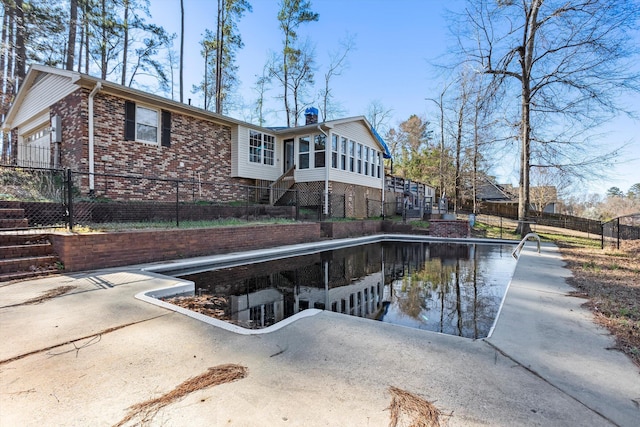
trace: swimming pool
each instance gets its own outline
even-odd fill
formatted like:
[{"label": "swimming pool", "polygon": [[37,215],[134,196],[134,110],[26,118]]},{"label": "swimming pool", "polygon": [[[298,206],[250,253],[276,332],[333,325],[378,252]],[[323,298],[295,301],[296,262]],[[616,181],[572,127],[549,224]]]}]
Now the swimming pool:
[{"label": "swimming pool", "polygon": [[234,265],[212,266],[200,265],[165,272],[195,285],[172,293],[168,291],[154,297],[176,305],[182,305],[174,297],[191,298],[189,305],[195,307],[194,299],[220,320],[245,330],[270,330],[301,315],[309,315],[322,309],[403,326],[471,338],[482,338],[488,335],[495,321],[516,264],[511,254],[512,244],[467,243],[443,241],[394,241],[382,240],[359,245],[314,251],[272,260]]}]

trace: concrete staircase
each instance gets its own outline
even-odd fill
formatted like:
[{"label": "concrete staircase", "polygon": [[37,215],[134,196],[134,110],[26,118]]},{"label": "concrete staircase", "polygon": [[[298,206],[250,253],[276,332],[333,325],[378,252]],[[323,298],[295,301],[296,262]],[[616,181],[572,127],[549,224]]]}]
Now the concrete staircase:
[{"label": "concrete staircase", "polygon": [[53,253],[53,248],[46,235],[29,230],[14,231],[9,229],[28,228],[28,219],[24,217],[24,211],[20,206],[20,202],[6,201],[0,201],[0,282],[29,278],[58,272],[57,263],[60,259]]}]

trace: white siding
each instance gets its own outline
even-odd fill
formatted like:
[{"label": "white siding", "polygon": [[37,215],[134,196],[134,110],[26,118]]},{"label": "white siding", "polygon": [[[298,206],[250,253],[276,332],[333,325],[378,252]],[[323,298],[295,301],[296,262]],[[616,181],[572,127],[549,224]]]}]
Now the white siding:
[{"label": "white siding", "polygon": [[275,141],[274,165],[267,165],[255,163],[249,161],[249,128],[241,126],[237,126],[237,136],[236,151],[232,150],[232,176],[254,179],[268,180],[273,181],[282,175],[281,164],[282,166],[282,140],[277,138]]},{"label": "white siding", "polygon": [[297,182],[304,182],[325,181],[325,168],[311,168],[309,169],[296,169],[294,173],[294,180]]},{"label": "white siding", "polygon": [[46,74],[29,89],[16,115],[12,124],[13,127],[19,127],[29,121],[35,116],[47,111],[49,106],[58,101],[79,88],[78,86],[72,83],[69,77],[50,74]]}]

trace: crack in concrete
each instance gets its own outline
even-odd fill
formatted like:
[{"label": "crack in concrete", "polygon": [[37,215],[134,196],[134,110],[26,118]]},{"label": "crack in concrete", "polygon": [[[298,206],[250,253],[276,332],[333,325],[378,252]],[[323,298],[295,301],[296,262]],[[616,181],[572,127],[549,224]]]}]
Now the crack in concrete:
[{"label": "crack in concrete", "polygon": [[56,348],[71,344],[78,350],[84,346],[78,347],[74,344],[80,341],[92,338],[101,337],[101,336],[124,328],[130,326],[156,319],[173,313],[166,313],[160,315],[138,321],[116,326],[114,327],[108,328],[99,332],[57,344],[16,356],[4,360],[0,360],[0,366],[25,358],[29,356],[49,351]]},{"label": "crack in concrete", "polygon": [[551,382],[539,373],[530,367],[523,364],[517,360],[495,345],[485,340],[483,340],[486,344],[492,348],[506,358],[533,375],[571,399],[598,415],[615,426],[620,426],[616,422],[612,420],[608,417],[597,410],[591,407],[576,397],[572,395],[563,389]]}]

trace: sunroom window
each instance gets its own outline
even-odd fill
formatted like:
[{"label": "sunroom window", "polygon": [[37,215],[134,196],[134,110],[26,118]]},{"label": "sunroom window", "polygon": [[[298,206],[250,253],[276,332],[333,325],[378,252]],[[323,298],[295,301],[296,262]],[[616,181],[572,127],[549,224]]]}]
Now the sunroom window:
[{"label": "sunroom window", "polygon": [[299,137],[299,169],[309,169],[309,158],[310,140],[309,136]]},{"label": "sunroom window", "polygon": [[326,142],[326,138],[324,134],[319,134],[314,136],[314,167],[317,168],[325,167],[325,158]]}]

